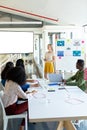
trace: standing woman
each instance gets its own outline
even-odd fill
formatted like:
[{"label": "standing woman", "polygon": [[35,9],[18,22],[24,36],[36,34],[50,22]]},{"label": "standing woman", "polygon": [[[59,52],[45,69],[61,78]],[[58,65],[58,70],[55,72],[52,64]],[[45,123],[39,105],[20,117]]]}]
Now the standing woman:
[{"label": "standing woman", "polygon": [[[28,79],[26,79],[26,80],[25,84],[21,85],[21,87],[24,92],[27,91],[28,88],[31,87],[38,87],[38,83],[34,84],[30,85],[32,84],[26,82],[31,82],[32,83],[37,81],[33,80],[29,79],[31,80]],[[25,69],[24,60],[22,59],[18,59],[16,62],[16,67],[22,67],[22,68],[25,72]],[[26,72],[25,73],[26,75]],[[27,78],[27,75],[26,77]]]},{"label": "standing woman", "polygon": [[52,44],[48,44],[47,47],[48,51],[45,53],[45,57],[44,62],[45,60],[44,71],[44,78],[48,79],[47,78],[47,74],[52,73],[54,73],[54,66],[55,58],[53,50]]}]

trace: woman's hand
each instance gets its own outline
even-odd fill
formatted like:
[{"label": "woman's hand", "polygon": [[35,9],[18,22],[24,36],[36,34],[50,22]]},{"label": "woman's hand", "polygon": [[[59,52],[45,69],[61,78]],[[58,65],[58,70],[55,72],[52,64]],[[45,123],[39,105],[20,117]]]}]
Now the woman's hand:
[{"label": "woman's hand", "polygon": [[39,86],[38,82],[37,84],[32,84],[29,86],[34,87],[39,87]]},{"label": "woman's hand", "polygon": [[29,94],[33,94],[37,92],[36,90],[32,90],[31,92],[27,91],[24,93]]},{"label": "woman's hand", "polygon": [[31,82],[32,83],[36,81],[32,79],[31,79],[26,79],[26,82]]}]

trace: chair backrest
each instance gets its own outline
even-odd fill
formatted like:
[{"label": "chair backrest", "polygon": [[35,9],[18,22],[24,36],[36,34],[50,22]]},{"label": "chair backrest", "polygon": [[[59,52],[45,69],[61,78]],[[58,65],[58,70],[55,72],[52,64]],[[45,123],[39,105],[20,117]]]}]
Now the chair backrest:
[{"label": "chair backrest", "polygon": [[0,91],[5,89],[4,88],[4,87],[0,81]]},{"label": "chair backrest", "polygon": [[3,95],[3,91],[0,91],[0,102],[3,114],[3,118],[6,118],[6,114],[5,110],[1,97]]}]

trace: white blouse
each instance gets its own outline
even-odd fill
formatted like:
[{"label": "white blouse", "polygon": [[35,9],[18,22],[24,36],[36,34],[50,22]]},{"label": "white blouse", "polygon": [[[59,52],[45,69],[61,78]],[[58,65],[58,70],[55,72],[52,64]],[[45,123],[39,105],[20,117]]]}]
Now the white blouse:
[{"label": "white blouse", "polygon": [[5,108],[8,107],[8,106],[13,104],[17,102],[18,98],[19,97],[25,99],[27,99],[27,94],[25,93],[24,92],[18,84],[10,80],[8,81],[6,81],[4,93],[2,97],[2,100]]},{"label": "white blouse", "polygon": [[46,61],[52,61],[53,59],[54,53],[52,52],[47,52],[46,51],[45,56]]}]

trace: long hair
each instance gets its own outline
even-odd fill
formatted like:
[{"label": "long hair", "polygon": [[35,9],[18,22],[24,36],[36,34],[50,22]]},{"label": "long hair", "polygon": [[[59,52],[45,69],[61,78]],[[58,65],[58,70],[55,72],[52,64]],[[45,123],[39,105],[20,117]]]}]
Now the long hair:
[{"label": "long hair", "polygon": [[10,62],[7,62],[4,68],[1,73],[1,79],[6,79],[6,75],[9,70],[14,67],[14,66],[13,62],[9,61]]},{"label": "long hair", "polygon": [[50,45],[52,52],[53,50],[53,45],[52,44],[49,44],[47,45],[48,49]]},{"label": "long hair", "polygon": [[25,70],[24,63],[23,59],[18,59],[16,62],[16,66],[20,66],[24,68]]}]

